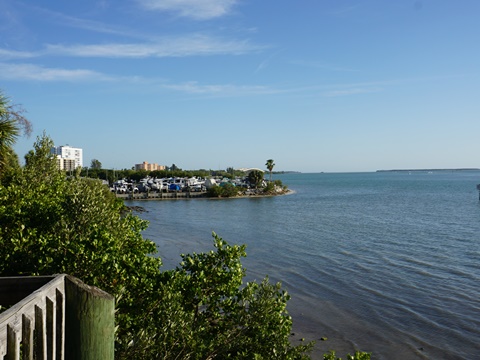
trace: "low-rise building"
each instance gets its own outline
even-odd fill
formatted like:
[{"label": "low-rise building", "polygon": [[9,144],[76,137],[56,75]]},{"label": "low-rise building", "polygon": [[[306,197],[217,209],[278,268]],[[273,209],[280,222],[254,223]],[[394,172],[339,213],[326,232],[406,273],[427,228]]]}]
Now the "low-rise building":
[{"label": "low-rise building", "polygon": [[135,170],[137,171],[141,170],[152,171],[158,171],[165,170],[166,167],[163,165],[159,165],[155,163],[149,163],[145,161],[143,163],[139,164],[135,164]]},{"label": "low-rise building", "polygon": [[71,171],[75,170],[77,166],[76,167],[76,163],[75,159],[63,158],[59,155],[57,155],[57,163],[58,167],[60,170]]}]

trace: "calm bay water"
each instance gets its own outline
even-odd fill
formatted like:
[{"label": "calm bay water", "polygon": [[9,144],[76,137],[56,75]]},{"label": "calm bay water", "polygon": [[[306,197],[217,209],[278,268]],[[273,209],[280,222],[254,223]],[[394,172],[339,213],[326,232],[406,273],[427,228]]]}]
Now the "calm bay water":
[{"label": "calm bay water", "polygon": [[[341,356],[356,349],[373,352],[373,359],[480,359],[480,206],[476,184],[480,182],[480,171],[442,172],[322,174],[289,174],[278,176],[295,194],[269,198],[216,200],[191,200],[130,202],[146,209],[140,216],[151,222],[144,235],[157,243],[165,269],[173,268],[179,263],[181,254],[212,250],[212,230],[231,243],[247,244],[247,257],[243,262],[247,269],[247,280],[261,280],[266,274],[273,282],[280,281],[292,296],[288,309],[294,319],[295,341],[301,336],[309,340],[317,340],[315,359],[330,349],[336,349]],[[320,341],[320,337],[327,337],[328,341]]]}]

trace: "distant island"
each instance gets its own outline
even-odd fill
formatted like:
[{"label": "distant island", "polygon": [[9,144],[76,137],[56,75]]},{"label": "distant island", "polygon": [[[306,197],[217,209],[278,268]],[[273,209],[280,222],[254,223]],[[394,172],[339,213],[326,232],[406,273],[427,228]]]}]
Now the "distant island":
[{"label": "distant island", "polygon": [[452,169],[400,169],[382,170],[378,170],[375,172],[438,172],[443,171],[441,172],[450,171],[480,171],[480,169],[478,168],[456,168]]}]

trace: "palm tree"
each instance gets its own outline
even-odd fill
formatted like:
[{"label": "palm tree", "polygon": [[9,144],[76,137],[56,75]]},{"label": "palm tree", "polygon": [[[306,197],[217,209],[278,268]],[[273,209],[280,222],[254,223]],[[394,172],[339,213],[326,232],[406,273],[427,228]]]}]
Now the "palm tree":
[{"label": "palm tree", "polygon": [[31,123],[23,116],[24,110],[22,109],[16,109],[14,105],[11,105],[8,98],[0,91],[0,174],[4,172],[5,167],[14,160],[17,159],[15,154],[13,151],[13,146],[21,132],[22,127],[25,135],[29,136],[32,130]]},{"label": "palm tree", "polygon": [[8,99],[0,93],[0,172],[2,172],[6,164],[8,159],[11,152],[11,149],[17,138],[19,134],[19,129],[14,119],[10,118],[8,111]]},{"label": "palm tree", "polygon": [[272,171],[274,167],[275,166],[274,161],[273,159],[269,159],[268,161],[267,159],[266,165],[265,163],[267,169],[269,170],[270,174],[270,183],[272,180]]}]

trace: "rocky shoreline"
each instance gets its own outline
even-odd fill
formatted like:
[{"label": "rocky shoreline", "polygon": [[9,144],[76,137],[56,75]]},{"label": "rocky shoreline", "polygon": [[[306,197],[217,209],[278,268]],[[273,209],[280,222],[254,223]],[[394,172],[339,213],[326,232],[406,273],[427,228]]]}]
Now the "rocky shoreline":
[{"label": "rocky shoreline", "polygon": [[124,200],[136,201],[155,200],[170,200],[193,199],[227,199],[250,198],[271,197],[276,196],[289,195],[294,193],[294,191],[289,189],[284,189],[278,190],[274,193],[264,193],[263,189],[253,190],[248,189],[234,196],[209,196],[208,192],[151,192],[139,193],[117,194],[115,196]]}]

